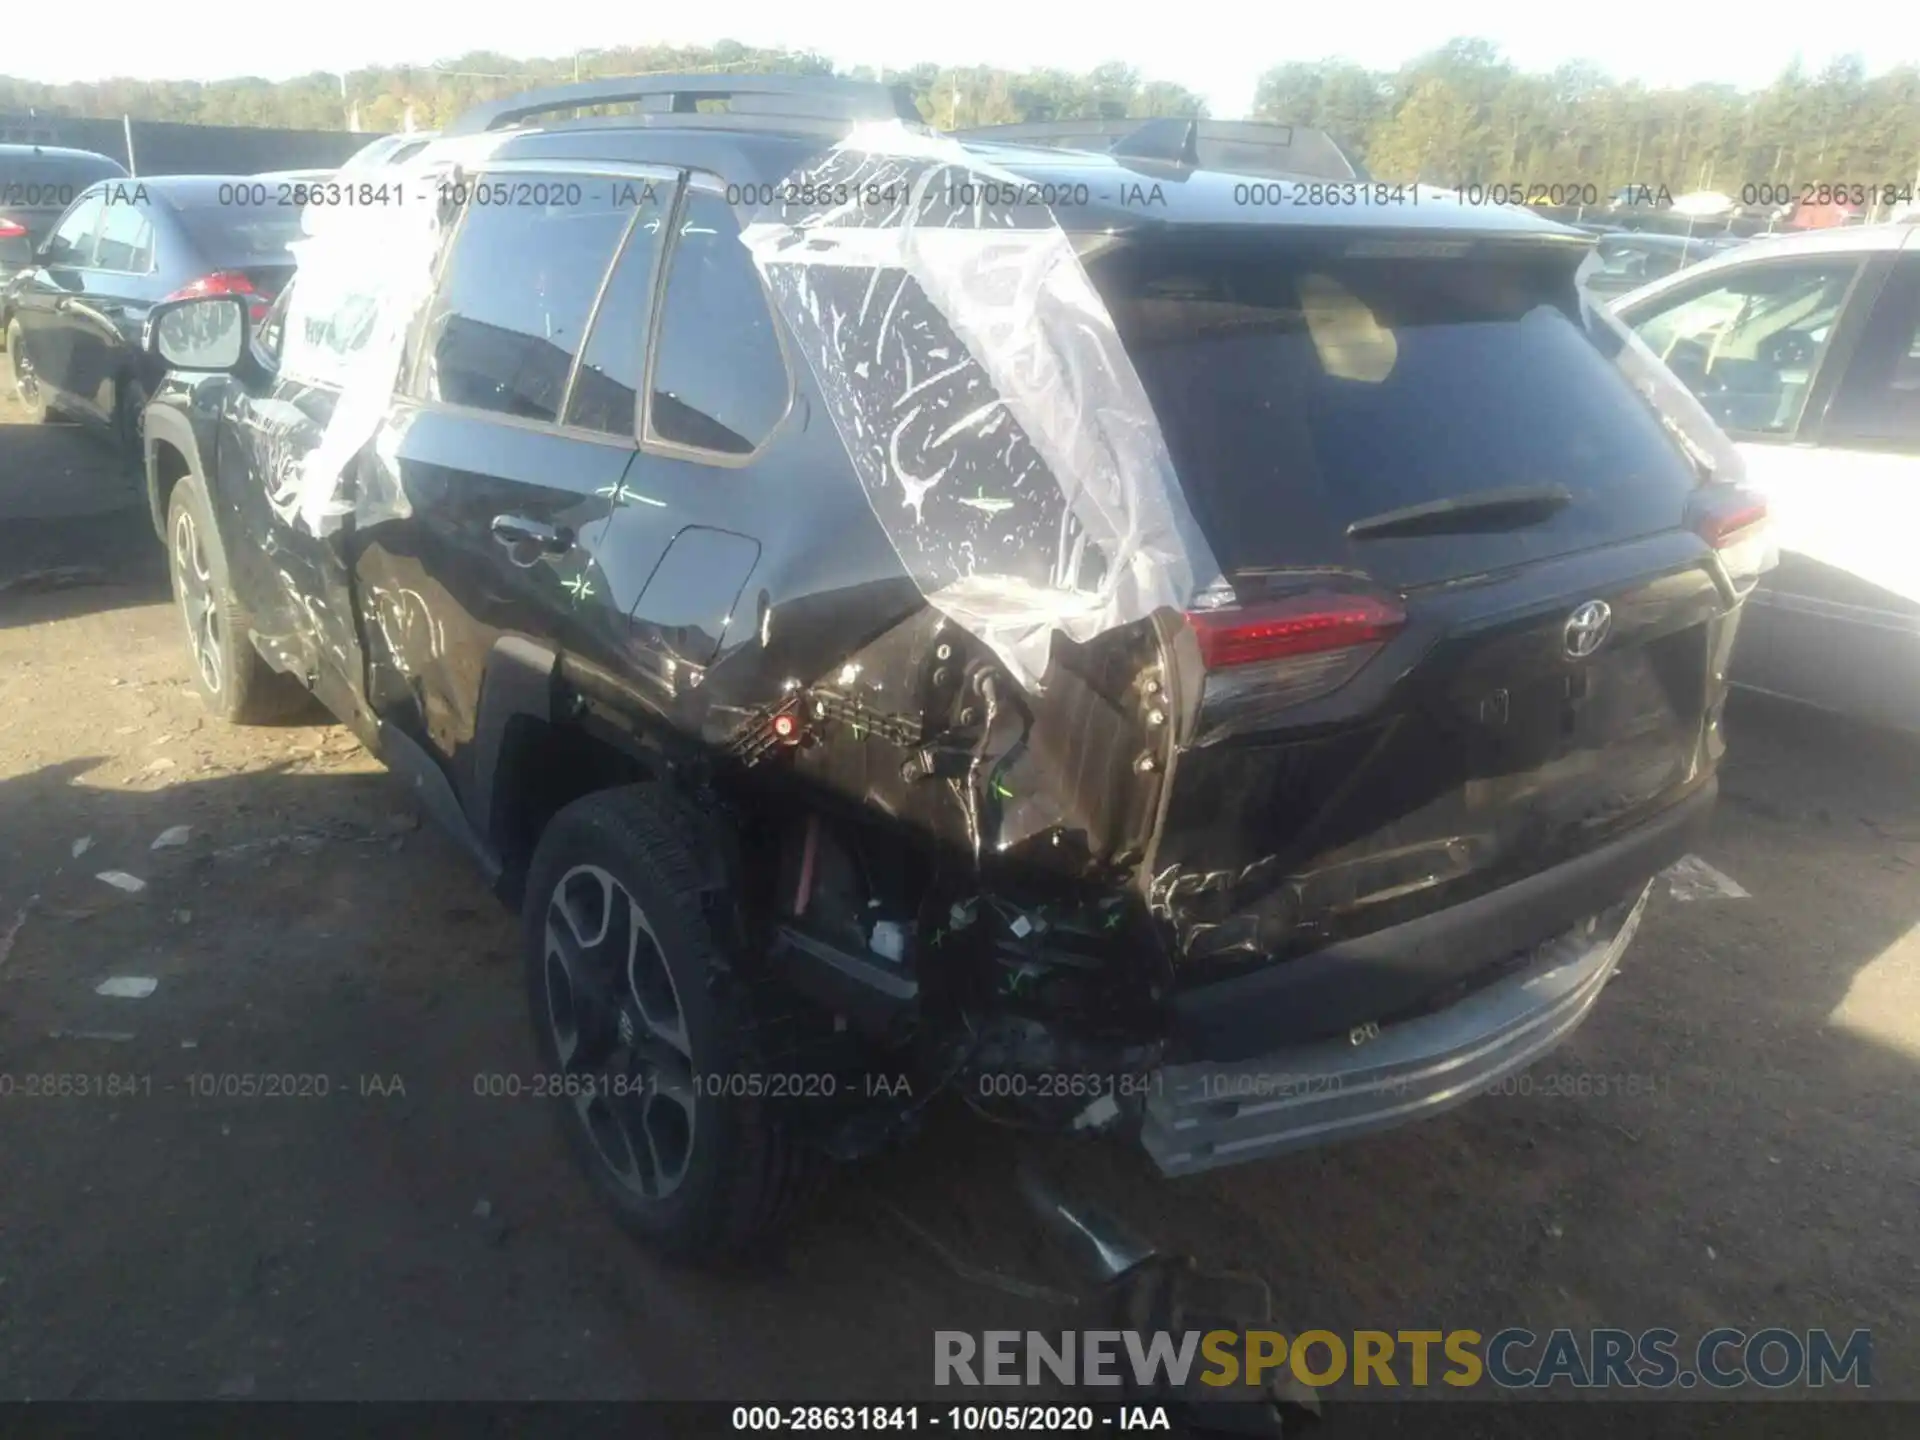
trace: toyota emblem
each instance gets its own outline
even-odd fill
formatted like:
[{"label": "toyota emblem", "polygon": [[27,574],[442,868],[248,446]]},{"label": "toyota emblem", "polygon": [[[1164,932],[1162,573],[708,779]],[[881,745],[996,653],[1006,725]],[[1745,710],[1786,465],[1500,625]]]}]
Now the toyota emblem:
[{"label": "toyota emblem", "polygon": [[1605,601],[1591,600],[1577,607],[1567,619],[1564,630],[1564,644],[1567,655],[1575,659],[1583,659],[1595,653],[1610,633],[1612,618],[1611,607]]}]

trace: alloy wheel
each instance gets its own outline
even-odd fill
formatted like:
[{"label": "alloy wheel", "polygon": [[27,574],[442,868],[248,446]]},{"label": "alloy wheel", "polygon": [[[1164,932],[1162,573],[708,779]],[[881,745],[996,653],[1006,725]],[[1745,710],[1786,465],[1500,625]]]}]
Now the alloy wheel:
[{"label": "alloy wheel", "polygon": [[176,590],[187,632],[190,650],[204,686],[210,694],[219,694],[222,686],[221,637],[222,616],[216,587],[192,511],[182,506],[175,520],[172,555]]},{"label": "alloy wheel", "polygon": [[695,1071],[683,1008],[650,922],[630,892],[605,869],[585,864],[570,869],[553,888],[547,905],[544,941],[545,1015],[560,1073],[554,1086],[569,1100],[607,1173],[623,1188],[646,1201],[658,1201],[675,1192],[686,1177],[695,1135]]}]

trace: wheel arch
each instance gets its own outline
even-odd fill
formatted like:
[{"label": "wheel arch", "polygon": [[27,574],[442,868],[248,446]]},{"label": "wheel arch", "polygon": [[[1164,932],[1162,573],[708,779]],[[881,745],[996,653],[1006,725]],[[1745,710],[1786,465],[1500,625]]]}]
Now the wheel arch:
[{"label": "wheel arch", "polygon": [[[142,443],[144,475],[151,518],[157,534],[165,541],[166,519],[172,491],[177,482],[187,474],[199,476],[204,487],[208,482],[191,422],[185,416],[170,408],[149,406],[145,418]],[[215,523],[219,522],[216,506]]]},{"label": "wheel arch", "polygon": [[730,868],[726,849],[685,791],[685,782],[647,731],[604,722],[565,691],[557,652],[528,637],[508,634],[493,642],[481,680],[465,809],[474,832],[501,863],[496,889],[509,904],[521,902],[529,864],[545,828],[563,807],[591,793],[643,782],[674,791],[677,808],[689,818],[682,833],[707,879],[720,884]]}]

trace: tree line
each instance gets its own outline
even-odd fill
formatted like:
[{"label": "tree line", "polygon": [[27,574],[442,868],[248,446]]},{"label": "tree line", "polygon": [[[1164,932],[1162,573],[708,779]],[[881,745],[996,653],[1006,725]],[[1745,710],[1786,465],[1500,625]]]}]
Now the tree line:
[{"label": "tree line", "polygon": [[338,130],[355,123],[367,131],[438,128],[475,104],[537,87],[600,77],[654,73],[725,71],[880,78],[909,87],[932,124],[952,128],[1040,119],[1205,114],[1201,97],[1181,86],[1144,78],[1135,68],[1113,62],[1082,72],[1046,70],[1018,73],[984,67],[958,69],[929,64],[885,71],[837,70],[832,61],[815,53],[760,49],[725,41],[702,47],[627,46],[538,59],[520,59],[480,50],[429,66],[376,67],[341,75],[318,73],[278,82],[249,77],[207,82],[116,79],[53,85],[0,76],[0,113],[37,109],[43,113],[226,125]]},{"label": "tree line", "polygon": [[1745,185],[1913,184],[1920,167],[1920,69],[1907,65],[1870,78],[1858,57],[1838,60],[1813,73],[1794,63],[1766,88],[1746,92],[1721,84],[1662,90],[1612,79],[1588,63],[1569,63],[1545,74],[1520,71],[1486,40],[1461,39],[1385,73],[1338,61],[1284,64],[1265,73],[1258,86],[1255,115],[1324,129],[1382,179],[1453,184],[1594,184],[1606,195],[1626,186],[1666,187],[1673,195],[1706,188],[1737,196]]},{"label": "tree line", "polygon": [[[1440,183],[1592,184],[1607,192],[1630,185],[1737,192],[1746,184],[1910,183],[1920,169],[1920,69],[1907,65],[1870,78],[1859,58],[1842,59],[1811,73],[1796,63],[1759,91],[1712,84],[1665,90],[1611,78],[1590,64],[1575,61],[1547,73],[1522,71],[1486,39],[1459,39],[1391,71],[1370,70],[1338,59],[1287,62],[1267,71],[1258,84],[1254,115],[1324,129],[1380,179]],[[473,104],[537,86],[622,74],[729,70],[880,78],[909,87],[930,122],[946,128],[1044,120],[1163,115],[1203,117],[1208,109],[1197,93],[1116,62],[1081,71],[943,67],[932,63],[885,71],[841,70],[818,53],[768,50],[727,41],[700,47],[626,46],[532,60],[476,51],[430,66],[388,66],[272,82],[254,77],[204,82],[113,79],[55,86],[0,76],[0,110],[232,125],[377,131],[438,128]]]}]

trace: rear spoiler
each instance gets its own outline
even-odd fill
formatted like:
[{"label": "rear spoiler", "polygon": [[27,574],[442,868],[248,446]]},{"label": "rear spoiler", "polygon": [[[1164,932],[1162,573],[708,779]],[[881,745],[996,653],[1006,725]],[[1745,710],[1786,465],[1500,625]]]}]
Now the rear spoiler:
[{"label": "rear spoiler", "polygon": [[1370,178],[1362,165],[1354,161],[1323,131],[1282,123],[1222,121],[1175,118],[1121,118],[1037,122],[980,127],[952,132],[962,141],[1081,150],[1106,154],[1118,159],[1171,166],[1187,170],[1206,169],[1261,176],[1361,182]]}]

